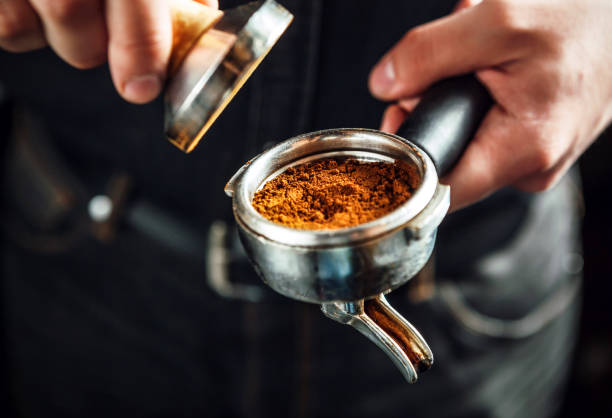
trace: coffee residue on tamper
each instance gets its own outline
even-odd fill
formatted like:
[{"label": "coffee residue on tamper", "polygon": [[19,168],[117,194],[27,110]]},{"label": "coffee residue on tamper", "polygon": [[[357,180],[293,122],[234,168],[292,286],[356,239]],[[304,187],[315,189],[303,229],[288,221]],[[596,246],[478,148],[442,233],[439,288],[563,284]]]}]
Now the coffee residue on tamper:
[{"label": "coffee residue on tamper", "polygon": [[334,229],[350,227],[365,223],[384,216],[400,206],[409,199],[419,183],[420,177],[415,167],[403,161],[389,162],[361,162],[354,159],[342,159],[328,158],[292,167],[266,183],[263,188],[255,193],[252,203],[253,207],[264,217],[274,222],[297,229]]}]

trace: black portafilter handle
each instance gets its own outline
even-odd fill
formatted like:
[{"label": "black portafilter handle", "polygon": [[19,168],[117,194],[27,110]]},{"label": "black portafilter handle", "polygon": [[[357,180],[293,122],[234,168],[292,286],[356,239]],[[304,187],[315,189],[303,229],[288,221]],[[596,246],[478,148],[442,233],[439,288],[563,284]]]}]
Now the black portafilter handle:
[{"label": "black portafilter handle", "polygon": [[398,135],[410,141],[426,151],[435,164],[438,176],[442,177],[451,170],[475,134],[480,124],[492,105],[493,101],[487,89],[472,75],[467,75],[446,79],[433,85],[423,94],[419,103],[397,131]]}]

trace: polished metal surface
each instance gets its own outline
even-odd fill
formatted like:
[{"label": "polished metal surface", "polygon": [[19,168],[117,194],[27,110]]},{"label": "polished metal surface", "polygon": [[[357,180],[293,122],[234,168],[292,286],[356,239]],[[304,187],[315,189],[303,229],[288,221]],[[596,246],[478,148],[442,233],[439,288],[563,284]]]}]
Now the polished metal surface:
[{"label": "polished metal surface", "polygon": [[[233,212],[239,227],[239,234],[248,256],[263,281],[277,292],[294,299],[323,305],[322,310],[328,317],[354,327],[381,347],[390,356],[409,382],[416,381],[417,372],[427,369],[433,361],[431,351],[418,332],[388,304],[382,295],[404,284],[423,268],[430,256],[434,246],[437,228],[447,212],[450,202],[449,186],[439,185],[434,165],[427,155],[410,142],[395,135],[367,129],[333,129],[306,134],[284,141],[256,157],[239,169],[226,186],[226,193],[233,198]],[[349,157],[364,161],[388,161],[401,160],[415,166],[420,177],[420,183],[409,200],[389,214],[371,222],[348,228],[329,230],[302,230],[286,227],[267,220],[254,209],[251,203],[255,192],[271,179],[291,166],[328,157]],[[366,309],[373,304],[379,308],[369,314]]]},{"label": "polished metal surface", "polygon": [[435,229],[429,233],[416,238],[409,226],[371,240],[327,247],[303,247],[281,244],[277,240],[255,234],[238,218],[239,233],[246,252],[264,282],[276,291],[290,298],[313,303],[321,303],[335,301],[352,301],[375,296],[380,293],[391,291],[405,283],[420,271],[429,258],[435,242]]},{"label": "polished metal surface", "polygon": [[[336,301],[352,301],[375,296],[396,288],[412,278],[428,260],[434,245],[437,227],[446,213],[449,203],[448,187],[439,184],[433,165],[428,157],[399,137],[373,130],[359,129],[335,129],[307,134],[282,142],[246,164],[230,181],[226,187],[226,192],[233,196],[233,208],[245,250],[265,283],[281,294],[299,300],[316,303]],[[330,156],[350,156],[361,160],[382,161],[402,160],[416,166],[421,177],[420,184],[409,201],[391,213],[374,221],[353,227],[333,230],[298,230],[274,223],[261,216],[251,205],[254,193],[269,180],[291,166]]]},{"label": "polished metal surface", "polygon": [[220,20],[202,36],[186,57],[176,74],[168,82],[164,96],[165,116],[165,132],[170,141],[185,152],[191,151],[276,42],[292,21],[293,17],[287,10],[273,0],[254,2],[226,11]]},{"label": "polished metal surface", "polygon": [[[338,322],[352,326],[373,342],[386,353],[395,364],[409,383],[415,383],[419,373],[429,369],[433,363],[433,353],[417,329],[391,307],[391,306],[382,294],[375,298],[366,302],[362,300],[356,302],[336,303],[323,304],[321,309],[326,316]],[[366,304],[370,304],[380,309],[387,317],[386,322],[371,314],[372,310],[367,308]],[[387,329],[390,323],[396,329]]]}]

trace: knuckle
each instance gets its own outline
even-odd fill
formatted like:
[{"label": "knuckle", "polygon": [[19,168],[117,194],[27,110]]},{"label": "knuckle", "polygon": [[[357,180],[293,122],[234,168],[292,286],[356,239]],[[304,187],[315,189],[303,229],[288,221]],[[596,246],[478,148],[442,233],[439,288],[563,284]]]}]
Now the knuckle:
[{"label": "knuckle", "polygon": [[526,184],[523,185],[519,188],[525,191],[533,193],[537,193],[546,191],[552,188],[557,182],[557,178],[556,174],[552,173],[550,174],[542,174],[536,178],[532,179]]},{"label": "knuckle", "polygon": [[404,37],[404,42],[407,44],[415,44],[419,42],[422,38],[424,34],[425,31],[422,26],[417,26],[406,33]]},{"label": "knuckle", "polygon": [[557,107],[556,105],[565,93],[565,88],[566,82],[562,74],[557,71],[547,71],[545,75],[546,79],[542,81],[542,86],[541,95],[538,99],[542,109],[542,113],[550,118]]},{"label": "knuckle", "polygon": [[406,78],[410,79],[415,75],[423,73],[426,69],[426,64],[433,53],[429,35],[427,30],[424,26],[419,26],[406,33],[400,45],[396,55],[406,55],[410,59],[401,59],[401,66],[398,70],[400,78]]},{"label": "knuckle", "polygon": [[120,50],[132,55],[136,59],[149,59],[155,61],[164,58],[170,46],[170,40],[163,36],[161,32],[151,29],[137,35],[129,36],[123,36],[119,38],[112,39],[109,45],[111,49]]},{"label": "knuckle", "polygon": [[14,53],[18,53],[30,51],[43,47],[45,44],[42,40],[36,39],[27,39],[9,40],[5,40],[0,37],[0,49],[4,49],[6,51]]},{"label": "knuckle", "polygon": [[22,25],[15,19],[13,19],[6,15],[0,14],[0,39],[5,43],[10,43],[24,35],[24,30]]},{"label": "knuckle", "polygon": [[63,24],[72,23],[87,15],[91,9],[92,2],[85,0],[42,0],[40,5],[44,15],[45,14],[51,19]]},{"label": "knuckle", "polygon": [[106,54],[99,53],[101,54],[94,55],[89,57],[82,57],[71,60],[70,64],[78,69],[91,69],[97,67],[105,62],[106,62]]},{"label": "knuckle", "polygon": [[551,169],[556,163],[556,159],[553,153],[546,147],[539,147],[532,153],[532,166],[535,172],[545,172]]},{"label": "knuckle", "polygon": [[44,45],[44,39],[35,31],[22,25],[15,20],[5,18],[0,15],[0,48],[10,52],[23,52],[39,48]]},{"label": "knuckle", "polygon": [[514,29],[512,30],[525,29],[526,21],[522,16],[517,8],[515,8],[511,2],[503,0],[494,0],[484,3],[489,10],[490,21],[495,25],[504,29]]},{"label": "knuckle", "polygon": [[405,37],[406,43],[409,46],[414,49],[414,53],[420,55],[426,54],[431,46],[430,37],[431,39],[430,32],[426,26],[418,26],[408,32]]},{"label": "knuckle", "polygon": [[537,51],[541,54],[550,54],[554,55],[559,53],[558,49],[559,47],[558,38],[550,28],[542,24],[542,17],[536,14],[530,14],[526,12],[526,8],[522,7],[515,2],[507,0],[492,0],[483,3],[489,10],[490,22],[503,40],[507,48],[519,48],[526,52],[533,52]]}]

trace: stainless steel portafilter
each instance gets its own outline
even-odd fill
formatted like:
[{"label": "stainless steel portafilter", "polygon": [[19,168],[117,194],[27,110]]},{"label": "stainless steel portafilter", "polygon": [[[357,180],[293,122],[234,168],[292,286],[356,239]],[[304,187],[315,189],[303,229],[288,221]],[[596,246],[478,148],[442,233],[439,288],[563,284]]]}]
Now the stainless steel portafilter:
[{"label": "stainless steel portafilter", "polygon": [[[296,300],[321,304],[323,313],[334,320],[352,326],[375,343],[388,354],[409,382],[415,382],[419,373],[428,369],[433,364],[433,354],[420,333],[387,302],[384,295],[407,282],[420,271],[429,258],[434,246],[437,228],[448,211],[450,200],[450,187],[439,183],[439,177],[447,172],[459,157],[491,105],[491,99],[486,89],[471,75],[443,81],[428,90],[396,135],[368,129],[334,129],[304,134],[284,141],[249,161],[227,182],[226,193],[233,198],[233,210],[242,242],[252,264],[265,283],[277,292]],[[251,204],[254,195],[265,183],[292,166],[330,157],[384,162],[403,161],[414,166],[419,174],[419,183],[411,198],[391,213],[370,222],[353,227],[330,230],[299,230],[271,222],[259,214]]]},{"label": "stainless steel portafilter", "polygon": [[164,95],[165,117],[165,134],[171,142],[185,152],[190,152],[196,147],[200,140],[291,23],[293,15],[273,0],[255,1],[223,12],[205,6],[192,0],[171,0],[173,27],[173,45],[168,72],[168,79]]}]

